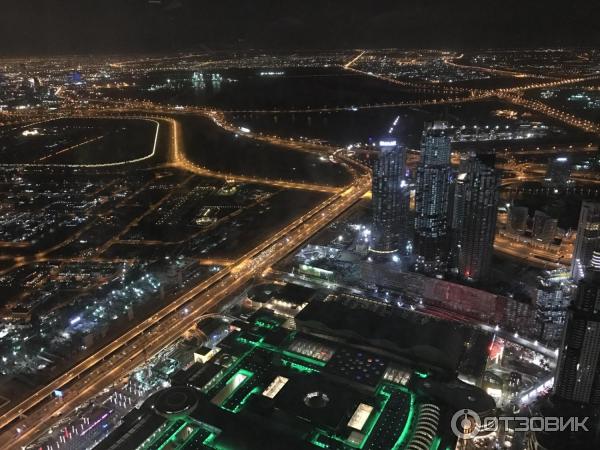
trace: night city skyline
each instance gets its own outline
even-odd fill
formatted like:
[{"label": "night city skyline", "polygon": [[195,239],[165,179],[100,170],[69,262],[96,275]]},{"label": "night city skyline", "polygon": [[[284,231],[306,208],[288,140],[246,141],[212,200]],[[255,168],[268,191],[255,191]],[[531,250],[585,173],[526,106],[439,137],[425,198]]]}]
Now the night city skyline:
[{"label": "night city skyline", "polygon": [[5,0],[0,11],[0,450],[590,450],[600,448],[600,35],[598,2],[379,1],[309,1],[81,0]]}]

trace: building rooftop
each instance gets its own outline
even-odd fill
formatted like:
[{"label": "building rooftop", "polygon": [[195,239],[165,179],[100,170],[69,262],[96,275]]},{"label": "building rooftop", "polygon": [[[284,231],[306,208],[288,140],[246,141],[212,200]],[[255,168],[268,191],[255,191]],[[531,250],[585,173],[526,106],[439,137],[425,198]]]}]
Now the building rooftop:
[{"label": "building rooftop", "polygon": [[393,354],[434,366],[438,370],[454,373],[464,355],[465,343],[471,334],[470,330],[465,326],[440,320],[416,313],[410,312],[360,297],[345,295],[330,295],[325,302],[312,302],[295,317],[297,327],[302,330],[312,330],[316,332],[322,332],[364,342]]},{"label": "building rooftop", "polygon": [[493,400],[478,388],[463,383],[454,377],[442,376],[406,359],[384,356],[380,348],[364,342],[356,343],[331,334],[305,332],[283,328],[280,319],[261,309],[245,328],[236,330],[218,344],[221,351],[204,365],[197,364],[173,378],[171,387],[152,396],[139,408],[130,412],[121,425],[99,444],[98,449],[168,449],[297,450],[321,448],[344,450],[356,449],[385,450],[454,448],[456,439],[450,430],[450,418],[457,409],[469,407],[484,414],[494,407]]}]

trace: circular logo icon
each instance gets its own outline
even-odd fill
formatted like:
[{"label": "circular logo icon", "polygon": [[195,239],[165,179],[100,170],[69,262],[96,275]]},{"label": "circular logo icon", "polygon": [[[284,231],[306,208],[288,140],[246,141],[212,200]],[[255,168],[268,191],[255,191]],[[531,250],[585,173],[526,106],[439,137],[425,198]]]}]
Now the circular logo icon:
[{"label": "circular logo icon", "polygon": [[458,411],[452,416],[451,423],[451,427],[454,434],[460,439],[471,439],[477,436],[481,427],[481,420],[479,416],[475,411],[468,409],[463,409]]}]

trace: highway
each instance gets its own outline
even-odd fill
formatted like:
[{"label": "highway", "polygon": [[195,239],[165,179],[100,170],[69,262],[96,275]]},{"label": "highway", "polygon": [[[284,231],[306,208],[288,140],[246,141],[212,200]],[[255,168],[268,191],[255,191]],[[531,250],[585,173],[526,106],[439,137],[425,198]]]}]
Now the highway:
[{"label": "highway", "polygon": [[[529,109],[563,123],[590,133],[600,134],[600,127],[598,123],[577,117],[572,114],[549,106],[540,101],[528,100],[522,97],[525,91],[535,89],[547,89],[599,79],[600,75],[564,78],[532,83],[527,85],[496,89],[476,89],[421,82],[404,81],[371,72],[367,72],[351,67],[367,52],[362,52],[340,68],[370,77],[374,77],[412,91],[445,95],[443,98],[418,101],[390,102],[356,105],[342,105],[330,107],[315,108],[259,109],[231,109],[220,113],[243,114],[308,113],[352,111],[386,108],[407,107],[414,107],[472,102],[488,99],[497,99]],[[129,101],[128,106],[125,110],[154,108],[154,111],[165,110],[165,106],[158,106],[148,102],[139,102]],[[27,120],[15,114],[7,115],[4,124],[23,125]],[[209,116],[217,111],[207,109],[186,107],[185,112],[197,112]],[[168,112],[172,113],[177,112],[174,107]],[[49,119],[42,119],[41,124]],[[90,111],[94,105],[89,105]],[[528,74],[521,75],[532,76]]]},{"label": "highway", "polygon": [[[73,150],[103,138],[103,136],[95,138],[61,150],[44,157],[33,163],[16,163],[0,164],[1,167],[48,167],[81,168],[91,169],[96,168],[107,168],[137,163],[151,159],[155,156],[160,127],[160,122],[170,124],[173,135],[173,139],[179,143],[179,124],[175,119],[167,117],[158,117],[155,109],[143,111],[149,116],[139,116],[141,110],[136,106],[136,112],[121,109],[107,110],[102,112],[94,111],[84,116],[88,118],[104,118],[131,119],[151,121],[157,125],[153,149],[145,156],[129,160],[104,163],[74,164],[76,163],[47,163],[41,162],[65,152]],[[172,151],[169,156],[171,164],[191,172],[201,175],[233,182],[262,184],[285,189],[293,189],[331,193],[339,192],[339,187],[267,178],[220,172],[204,168],[192,163],[177,151]],[[228,131],[235,132],[228,124],[215,120],[213,112],[198,109],[193,111],[213,119],[214,123]],[[286,142],[282,140],[276,142],[271,142],[301,151],[303,143]],[[166,113],[172,114],[177,111],[166,110]],[[128,115],[114,115],[124,113]],[[254,137],[250,135],[246,137]]]},{"label": "highway", "polygon": [[[355,181],[294,221],[228,266],[179,297],[157,313],[142,322],[79,363],[23,401],[13,406],[0,416],[0,449],[16,449],[30,442],[56,422],[60,417],[128,373],[138,365],[180,337],[188,328],[192,327],[201,315],[215,310],[226,298],[293,250],[353,205],[369,190],[371,185],[370,170],[351,160],[343,161],[354,169]],[[63,400],[51,400],[53,392],[59,389],[64,392]],[[175,147],[172,151],[173,156],[179,154],[179,140],[176,136],[172,141]],[[183,317],[178,313],[184,307],[190,312]]]},{"label": "highway", "polygon": [[600,135],[600,125],[594,122],[584,119],[579,118],[570,113],[562,111],[547,105],[539,101],[527,100],[518,94],[514,94],[512,90],[510,91],[499,90],[497,94],[499,98],[510,103],[525,107],[534,111],[583,131]]},{"label": "highway", "polygon": [[555,249],[529,245],[525,242],[521,242],[506,236],[497,232],[494,242],[494,250],[499,253],[526,261],[529,265],[547,270],[562,268],[569,266],[571,262],[571,253],[566,246]]},{"label": "highway", "polygon": [[363,56],[366,52],[366,51],[362,50],[359,54],[344,65],[344,68],[348,69],[349,68]]},{"label": "highway", "polygon": [[[405,81],[370,72],[366,72],[352,67],[367,52],[363,52],[341,67],[347,70],[383,80],[396,85],[425,92],[444,94],[468,93],[467,96],[451,99],[429,100],[430,104],[456,103],[469,101],[480,100],[487,98],[496,98],[500,100],[527,108],[581,130],[600,135],[600,124],[584,119],[579,118],[569,113],[551,107],[539,101],[523,99],[523,91],[535,89],[547,89],[599,79],[600,75],[593,75],[577,77],[559,78],[542,77],[538,75],[521,72],[516,72],[483,67],[465,66],[452,62],[452,58],[443,58],[444,63],[458,67],[469,68],[505,76],[511,76],[519,78],[529,77],[536,78],[546,78],[548,81],[540,81],[521,86],[496,89],[472,89],[438,85],[431,83]],[[422,105],[427,104],[423,101]]]},{"label": "highway", "polygon": [[[170,119],[172,131],[172,150],[169,155],[170,163],[177,167],[200,175],[223,179],[228,181],[260,184],[264,184],[280,188],[289,189],[295,189],[313,191],[328,193],[336,193],[340,191],[338,187],[274,179],[219,172],[205,168],[191,162],[179,149],[183,147],[179,122],[174,119]],[[240,131],[223,121],[216,120],[215,113],[202,113],[212,119],[215,124],[229,132],[234,133]],[[269,142],[275,144],[282,145],[295,150],[302,150],[299,145],[292,142]],[[245,134],[243,138],[249,138],[260,141],[259,137],[252,134]]]},{"label": "highway", "polygon": [[[353,111],[379,109],[405,107],[416,107],[469,102],[480,100],[483,97],[478,97],[470,96],[459,96],[427,100],[421,100],[398,102],[394,102],[372,103],[360,105],[343,105],[330,107],[310,108],[274,109],[234,109],[224,110],[225,113],[240,114],[265,114],[284,113],[305,114],[331,112]],[[417,89],[421,92],[439,93],[439,89],[427,88],[421,87]],[[395,82],[398,80],[386,79],[386,81],[393,81],[397,84],[404,86],[404,82]],[[411,84],[410,88],[415,88]]]},{"label": "highway", "polygon": [[455,61],[461,59],[464,55],[461,54],[457,57],[442,58],[442,60],[445,64],[449,66],[463,69],[472,70],[488,73],[500,76],[505,76],[519,78],[536,78],[551,79],[554,77],[542,76],[544,75],[533,74],[522,72],[517,72],[512,70],[500,69],[489,67],[478,66],[463,64],[456,63]]},{"label": "highway", "polygon": [[[326,201],[300,217],[210,278],[200,283],[161,310],[67,371],[23,401],[11,407],[0,416],[0,449],[17,449],[30,442],[68,412],[128,373],[167,345],[175,341],[203,315],[217,309],[225,299],[304,242],[349,208],[369,191],[371,181],[368,169],[349,159],[336,155],[340,163],[350,167],[355,181],[345,188],[298,183],[214,172],[191,163],[181,151],[179,124],[174,118],[156,118],[156,137],[163,121],[168,121],[172,128],[172,142],[168,164],[195,173],[235,181],[262,183],[282,188],[315,190],[333,194]],[[514,88],[482,91],[401,81],[361,71],[350,67],[363,56],[363,52],[343,67],[348,70],[379,78],[409,88],[448,94],[464,93],[464,96],[430,101],[430,104],[451,103],[480,100],[493,97],[531,109],[559,121],[588,132],[600,133],[599,125],[548,106],[540,102],[525,100],[520,93],[527,89],[551,87],[583,81],[585,78],[564,79]],[[244,137],[282,145],[298,150],[331,154],[332,148],[249,133],[239,133]],[[229,132],[240,131],[224,121],[222,114],[209,110],[186,108],[186,113],[194,112],[210,118]],[[119,166],[148,160],[155,156],[157,137],[152,151],[143,157],[127,161],[93,165],[78,165],[73,167],[91,168]],[[172,115],[178,111],[144,103],[148,114],[162,113]],[[131,106],[113,109],[124,114],[133,114],[134,109],[140,111],[142,105],[131,103]],[[112,112],[107,108],[84,113],[106,116]],[[62,400],[52,399],[52,393],[59,388],[65,393]],[[387,107],[391,104],[357,106],[357,108]],[[44,166],[44,164],[21,164],[21,166]],[[180,314],[184,307],[189,311],[186,315]],[[339,106],[330,110],[348,109]],[[310,113],[320,110],[301,110]]]},{"label": "highway", "polygon": [[498,150],[495,156],[499,159],[508,159],[520,156],[543,156],[560,153],[561,154],[575,154],[596,153],[598,150],[598,145],[591,143],[584,145],[562,145],[558,149],[556,145],[549,147],[538,147],[529,149],[515,150],[508,152],[508,148],[503,152]]}]

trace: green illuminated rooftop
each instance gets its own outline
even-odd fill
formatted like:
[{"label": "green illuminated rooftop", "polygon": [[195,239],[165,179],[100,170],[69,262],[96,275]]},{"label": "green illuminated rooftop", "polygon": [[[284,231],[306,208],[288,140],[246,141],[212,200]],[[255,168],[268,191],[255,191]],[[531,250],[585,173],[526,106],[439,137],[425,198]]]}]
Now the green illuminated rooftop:
[{"label": "green illuminated rooftop", "polygon": [[427,368],[411,366],[410,362],[391,356],[377,348],[362,346],[325,336],[285,329],[277,318],[265,317],[263,313],[241,329],[234,332],[218,344],[221,350],[206,364],[196,363],[177,378],[179,384],[150,398],[137,413],[152,423],[142,435],[144,439],[133,439],[136,433],[130,433],[127,446],[99,447],[109,449],[125,448],[138,449],[293,450],[320,449],[343,450],[397,450],[410,449],[435,450],[454,446],[455,438],[449,432],[449,426],[440,423],[448,390]]}]

